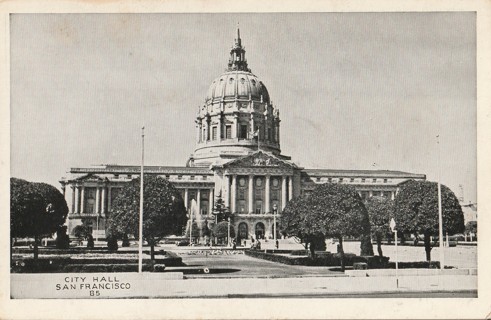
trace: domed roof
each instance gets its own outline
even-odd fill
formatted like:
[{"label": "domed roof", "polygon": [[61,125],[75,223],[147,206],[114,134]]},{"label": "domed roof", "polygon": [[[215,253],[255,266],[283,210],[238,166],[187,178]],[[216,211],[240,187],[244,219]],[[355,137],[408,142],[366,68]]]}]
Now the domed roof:
[{"label": "domed roof", "polygon": [[265,86],[255,75],[250,72],[244,71],[227,71],[213,81],[208,90],[206,98],[206,102],[211,101],[224,99],[224,100],[237,98],[242,99],[249,99],[249,95],[253,100],[260,101],[262,95],[262,102],[270,102],[269,94]]}]

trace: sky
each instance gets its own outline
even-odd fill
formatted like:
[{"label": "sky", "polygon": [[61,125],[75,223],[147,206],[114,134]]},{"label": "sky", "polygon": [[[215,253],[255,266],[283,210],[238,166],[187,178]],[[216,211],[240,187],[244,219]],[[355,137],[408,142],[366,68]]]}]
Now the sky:
[{"label": "sky", "polygon": [[306,168],[395,170],[426,174],[428,180],[442,182],[467,201],[476,202],[476,17],[474,12],[430,12],[426,13],[266,13],[246,14],[12,14],[10,26],[11,94],[10,98],[11,176],[29,180],[46,182],[59,187],[58,181],[73,167],[106,164],[136,165],[140,163],[141,126],[145,125],[145,164],[184,166],[195,145],[195,116],[198,106],[203,105],[208,86],[225,70],[238,23],[249,66],[267,87],[274,105],[280,108],[282,153],[291,156],[294,162]]}]

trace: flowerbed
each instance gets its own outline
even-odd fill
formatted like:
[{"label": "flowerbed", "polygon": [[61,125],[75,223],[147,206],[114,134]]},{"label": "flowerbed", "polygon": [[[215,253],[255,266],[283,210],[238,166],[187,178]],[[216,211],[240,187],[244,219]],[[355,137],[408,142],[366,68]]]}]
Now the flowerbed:
[{"label": "flowerbed", "polygon": [[[12,261],[11,268],[11,273],[46,273],[69,272],[127,272],[138,271],[133,267],[138,265],[138,257],[133,255],[116,257],[115,255],[106,256],[102,255],[88,257],[84,255],[82,256],[43,256],[36,260],[32,258],[22,258],[14,257]],[[147,271],[153,270],[158,271],[163,268],[159,267],[154,270],[152,266],[183,266],[182,258],[168,251],[167,256],[155,259],[153,262],[148,259],[144,259],[144,264]]]},{"label": "flowerbed", "polygon": [[244,250],[193,250],[191,251],[183,251],[179,253],[182,255],[229,255],[244,254]]}]

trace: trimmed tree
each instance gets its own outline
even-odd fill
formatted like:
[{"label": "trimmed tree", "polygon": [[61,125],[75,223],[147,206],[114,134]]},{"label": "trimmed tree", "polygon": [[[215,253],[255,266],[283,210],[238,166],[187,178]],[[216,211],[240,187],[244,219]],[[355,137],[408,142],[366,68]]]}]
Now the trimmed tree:
[{"label": "trimmed tree", "polygon": [[38,245],[41,238],[52,234],[61,229],[66,220],[68,212],[68,207],[64,198],[60,191],[50,184],[29,182],[25,180],[15,178],[11,178],[10,193],[11,198],[10,209],[11,237],[34,237],[34,258],[38,259]]},{"label": "trimmed tree", "polygon": [[468,234],[472,233],[477,235],[477,221],[470,221],[465,224],[465,232]]},{"label": "trimmed tree", "polygon": [[[424,243],[427,261],[431,261],[431,250],[433,245],[430,239],[431,236],[437,236],[439,232],[438,203],[438,190],[437,183],[434,182],[410,180],[402,186],[395,200],[394,209],[395,219],[398,231],[402,233],[411,233],[424,235]],[[454,193],[447,186],[441,185],[442,203],[443,231],[445,235],[446,231],[450,234],[459,233],[464,231],[464,218],[462,210],[458,200]]]},{"label": "trimmed tree", "polygon": [[[169,181],[158,176],[150,175],[145,175],[143,196],[144,200],[143,213],[143,237],[150,247],[151,251],[151,258],[153,261],[155,257],[154,250],[155,246],[162,237],[172,234],[182,233],[181,232],[187,221],[185,208],[183,199],[178,191]],[[124,234],[133,234],[138,240],[139,234],[139,212],[140,190],[140,178],[136,178],[124,186],[117,198],[114,199],[108,224],[108,233],[121,239]]]},{"label": "trimmed tree", "polygon": [[[219,239],[223,239],[228,237],[228,222],[226,221],[222,221],[215,225],[212,232],[213,232],[213,236],[217,237]],[[235,237],[235,231],[233,226],[231,223],[230,228],[230,237],[233,238]]]},{"label": "trimmed tree", "polygon": [[[295,235],[303,239],[314,238],[319,235],[326,237],[336,237],[339,241],[340,257],[342,270],[345,270],[344,258],[343,237],[348,236],[369,238],[370,234],[370,226],[368,214],[361,198],[353,186],[338,184],[322,184],[317,186],[310,195],[297,198],[289,202],[282,214],[281,219],[281,224],[286,232],[291,235]],[[362,251],[361,255],[368,255]]]},{"label": "trimmed tree", "polygon": [[393,217],[394,201],[385,197],[369,197],[365,202],[365,206],[367,209],[369,215],[372,237],[376,240],[377,246],[378,255],[383,256],[382,248],[381,243],[383,237],[387,235],[389,228],[390,219]]}]

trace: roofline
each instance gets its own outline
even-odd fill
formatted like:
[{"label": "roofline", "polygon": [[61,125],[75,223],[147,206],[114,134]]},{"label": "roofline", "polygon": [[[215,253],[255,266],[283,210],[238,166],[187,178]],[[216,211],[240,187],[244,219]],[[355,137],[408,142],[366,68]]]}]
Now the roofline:
[{"label": "roofline", "polygon": [[[126,166],[116,165],[111,165],[109,166],[87,167],[78,167],[70,168],[70,173],[115,173],[119,174],[132,173],[141,173],[141,166],[134,166],[130,165]],[[205,167],[200,167],[158,166],[144,166],[144,173],[157,173],[161,174],[172,173],[174,174],[179,173],[192,173],[208,175],[213,175],[213,172],[209,168]]]},{"label": "roofline", "polygon": [[303,173],[311,175],[328,176],[334,177],[337,176],[349,177],[353,176],[366,177],[380,176],[382,177],[405,178],[415,178],[426,179],[426,174],[421,174],[411,173],[398,171],[382,170],[362,170],[324,169],[303,169],[302,172]]}]

